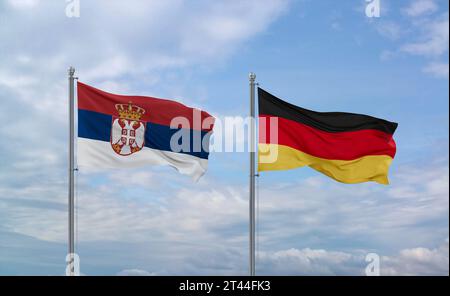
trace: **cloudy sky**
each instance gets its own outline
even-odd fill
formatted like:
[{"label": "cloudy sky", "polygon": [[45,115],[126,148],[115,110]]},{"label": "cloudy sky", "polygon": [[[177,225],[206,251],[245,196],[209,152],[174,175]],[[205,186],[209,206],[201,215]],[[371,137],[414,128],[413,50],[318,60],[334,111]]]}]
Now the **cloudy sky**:
[{"label": "cloudy sky", "polygon": [[[399,128],[395,136],[398,148],[390,173],[391,185],[366,184],[352,185],[339,184],[307,168],[260,175],[258,195],[257,273],[279,275],[363,275],[367,264],[365,258],[368,253],[379,254],[381,275],[449,275],[449,105],[448,96],[449,16],[447,0],[381,0],[381,18],[368,18],[365,14],[365,1],[259,0],[238,1],[174,0],[156,1],[80,0],[80,18],[67,18],[65,0],[1,0],[0,7],[0,136],[3,143],[0,147],[0,275],[64,275],[67,244],[67,67],[73,64],[81,81],[110,92],[171,98],[208,111],[218,117],[248,115],[248,71],[256,72],[261,87],[297,105],[320,111],[344,111],[368,114],[398,122]],[[244,153],[211,153],[208,173],[197,183],[167,167],[148,167],[137,170],[79,171],[77,175],[77,252],[81,258],[81,273],[88,275],[244,275],[248,273],[248,156]]]}]

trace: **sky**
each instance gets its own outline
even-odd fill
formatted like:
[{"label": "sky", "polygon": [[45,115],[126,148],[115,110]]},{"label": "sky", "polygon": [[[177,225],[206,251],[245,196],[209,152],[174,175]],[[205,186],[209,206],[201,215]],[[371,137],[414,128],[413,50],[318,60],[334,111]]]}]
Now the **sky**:
[{"label": "sky", "polygon": [[[340,184],[308,168],[264,173],[258,178],[257,202],[258,206],[256,273],[262,275],[364,275],[369,252],[379,255],[381,275],[449,275],[449,65],[449,13],[447,0],[380,0],[380,17],[366,17],[366,1],[258,0],[172,0],[158,1],[80,0],[79,17],[67,17],[65,0],[1,0],[0,7],[0,117],[4,123],[0,128],[0,261],[0,275],[65,275],[67,244],[67,195],[68,121],[67,68],[73,65],[80,81],[112,93],[170,98],[207,111],[218,118],[248,115],[248,72],[255,72],[260,87],[294,104],[317,111],[341,111],[367,114],[400,123],[395,135],[397,154],[390,170],[390,186],[368,183],[353,185]],[[248,153],[217,153],[210,154],[208,172],[198,183],[168,167],[145,167],[136,170],[78,171],[76,178],[76,250],[80,257],[81,274],[87,275],[248,275]]]}]

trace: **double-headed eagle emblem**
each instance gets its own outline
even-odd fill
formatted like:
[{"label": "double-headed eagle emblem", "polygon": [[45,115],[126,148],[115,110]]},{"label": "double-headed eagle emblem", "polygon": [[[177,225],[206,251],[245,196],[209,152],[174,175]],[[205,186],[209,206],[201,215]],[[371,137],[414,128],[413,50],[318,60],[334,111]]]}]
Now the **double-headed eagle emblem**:
[{"label": "double-headed eagle emblem", "polygon": [[111,145],[113,150],[118,154],[122,156],[127,156],[139,151],[144,147],[145,139],[145,134],[146,124],[141,119],[145,112],[143,108],[136,106],[129,102],[129,104],[116,104],[115,107],[118,112],[118,117],[113,117],[111,133]]}]

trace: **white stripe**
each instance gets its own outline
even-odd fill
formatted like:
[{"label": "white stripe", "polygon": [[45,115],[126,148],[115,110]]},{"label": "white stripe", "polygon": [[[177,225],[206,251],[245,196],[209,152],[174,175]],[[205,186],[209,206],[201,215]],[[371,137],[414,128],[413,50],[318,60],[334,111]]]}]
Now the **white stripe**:
[{"label": "white stripe", "polygon": [[122,156],[118,154],[112,149],[111,144],[107,142],[83,138],[78,138],[78,148],[77,161],[80,168],[85,167],[102,168],[130,168],[148,165],[169,165],[173,167],[183,174],[189,175],[196,181],[206,172],[207,168],[208,160],[193,156],[193,155],[158,150],[145,147],[140,151],[127,156]]}]

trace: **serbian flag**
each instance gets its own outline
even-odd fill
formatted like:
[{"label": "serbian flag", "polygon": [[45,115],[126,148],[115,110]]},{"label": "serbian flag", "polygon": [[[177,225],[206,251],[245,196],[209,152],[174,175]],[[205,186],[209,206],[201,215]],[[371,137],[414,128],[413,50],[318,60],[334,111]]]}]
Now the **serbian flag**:
[{"label": "serbian flag", "polygon": [[168,165],[173,167],[183,174],[189,175],[197,181],[207,169],[209,150],[209,139],[212,133],[214,118],[206,112],[186,106],[180,103],[170,100],[139,96],[127,96],[108,93],[82,83],[78,82],[77,86],[78,100],[78,167],[115,168],[135,167],[149,165]]},{"label": "serbian flag", "polygon": [[259,88],[258,90],[259,106],[258,171],[285,170],[308,166],[342,183],[358,183],[372,181],[382,184],[388,184],[388,170],[396,152],[396,146],[393,136],[398,124],[366,115],[338,112],[317,112],[298,107],[282,100]]}]

